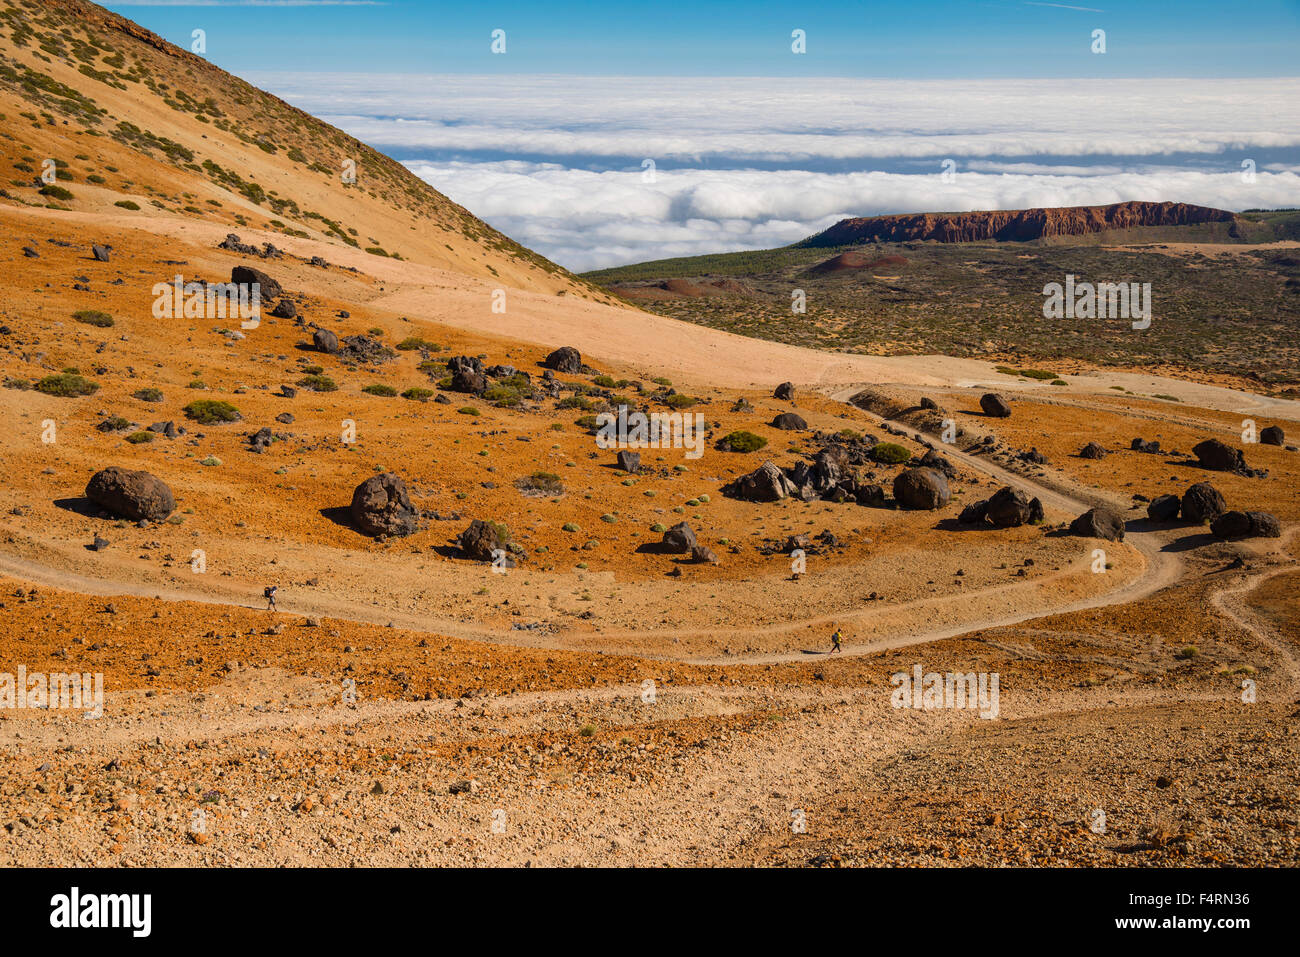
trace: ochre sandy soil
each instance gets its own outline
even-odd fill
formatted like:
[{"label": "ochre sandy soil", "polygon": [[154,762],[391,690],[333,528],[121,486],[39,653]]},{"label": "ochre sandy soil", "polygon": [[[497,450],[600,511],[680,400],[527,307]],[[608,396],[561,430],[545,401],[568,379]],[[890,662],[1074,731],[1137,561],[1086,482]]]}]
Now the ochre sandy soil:
[{"label": "ochre sandy soil", "polygon": [[[1185,456],[1129,452],[1138,436],[1181,454],[1209,436],[1239,446],[1244,417],[1300,433],[1300,404],[1194,379],[1181,370],[1065,369],[1066,387],[1000,374],[997,361],[820,353],[695,327],[621,306],[471,224],[437,194],[406,214],[400,177],[337,196],[332,174],[222,136],[153,93],[100,84],[97,102],[300,203],[357,224],[359,249],[342,244],[314,218],[283,220],[188,167],[32,111],[18,96],[0,93],[0,161],[6,169],[51,155],[65,160],[73,199],[50,204],[16,167],[0,200],[0,670],[102,674],[104,713],[0,708],[0,864],[463,864],[839,865],[904,864],[1296,865],[1298,621],[1296,555],[1300,454],[1255,444],[1241,446],[1265,479],[1204,472]],[[366,394],[366,385],[437,388],[418,351],[354,365],[304,348],[312,329],[268,316],[236,337],[232,320],[154,318],[152,286],[176,276],[222,282],[243,262],[277,278],[309,324],[394,345],[413,336],[438,345],[429,357],[479,356],[538,375],[550,350],[572,344],[594,370],[622,381],[581,411],[546,399],[511,408],[456,393],[448,404]],[[787,467],[819,450],[817,435],[850,429],[922,452],[931,441],[957,465],[952,502],[935,513],[820,502],[745,503],[723,496],[722,485],[768,460]],[[577,420],[616,394],[666,410],[659,380],[695,400],[711,437],[699,459],[678,448],[645,452],[646,472],[630,478]],[[1200,527],[1145,524],[1145,500],[1208,479],[1234,507],[1276,513],[1285,537],[1221,544]],[[83,497],[88,478],[110,464],[148,470],[174,489],[177,511],[146,528],[104,516]],[[893,674],[922,670],[999,675],[999,714],[892,707]],[[382,542],[359,534],[342,515],[358,483],[384,469],[401,474],[424,517],[416,534]],[[843,401],[868,386],[910,408],[929,396],[950,411],[967,436],[953,447]],[[1010,530],[962,528],[959,510],[1010,482],[1043,499],[1046,522]],[[505,523],[525,555],[504,576],[459,554],[454,539],[475,518]],[[284,121],[276,107],[180,58],[172,84],[208,84],[245,123]],[[1130,522],[1123,544],[1063,535],[1063,525],[1091,503],[1110,504]],[[639,549],[682,520],[719,556],[715,566]],[[92,395],[64,399],[24,387],[72,368],[99,386]],[[810,549],[805,575],[767,545],[827,531],[837,544]],[[182,411],[194,399],[223,399],[239,408],[239,422],[202,426]],[[284,257],[260,260],[216,248],[232,228],[247,243],[275,242]],[[769,440],[759,453],[719,452],[713,441],[739,428]],[[528,495],[515,484],[540,470],[559,477],[562,493]],[[338,389],[280,397],[318,365]],[[1012,401],[1008,420],[979,415],[979,395],[996,389]],[[165,420],[187,431],[134,445],[125,437]],[[84,74],[56,57],[40,69],[70,85]],[[805,417],[808,430],[780,431],[769,423],[786,410]],[[900,466],[876,465],[861,474],[889,489]],[[161,76],[174,66],[114,33]],[[265,426],[280,438],[258,455],[246,437]],[[1113,451],[1096,463],[1076,456],[1093,439]],[[82,309],[112,314],[111,327],[78,322]],[[260,593],[278,583],[279,612],[263,610]],[[845,630],[845,655],[826,655],[834,628]],[[45,56],[5,46],[5,55],[35,66]],[[600,392],[592,372],[558,378]],[[797,387],[793,404],[772,397],[786,379]],[[1049,461],[1029,466],[1014,457],[1036,447]],[[117,433],[95,428],[112,415],[132,423]],[[312,139],[333,161],[346,142]],[[91,243],[112,245],[108,263],[92,257]],[[366,253],[371,240],[404,259]]]}]

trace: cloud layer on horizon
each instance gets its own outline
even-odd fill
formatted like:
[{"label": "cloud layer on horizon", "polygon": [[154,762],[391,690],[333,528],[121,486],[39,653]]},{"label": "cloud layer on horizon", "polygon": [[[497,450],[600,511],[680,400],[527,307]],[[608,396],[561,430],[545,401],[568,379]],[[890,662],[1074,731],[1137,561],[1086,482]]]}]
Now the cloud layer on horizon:
[{"label": "cloud layer on horizon", "polygon": [[[259,74],[255,82],[403,161],[417,174],[494,226],[567,267],[579,270],[665,257],[774,246],[796,241],[846,216],[899,212],[1099,204],[1134,199],[1181,201],[1234,209],[1300,204],[1300,79],[944,81],[701,78],[440,76]],[[1255,182],[1243,182],[1241,160],[1258,156]],[[956,179],[944,182],[939,164],[950,157],[956,165]],[[641,172],[643,158],[658,166],[652,183]]]}]

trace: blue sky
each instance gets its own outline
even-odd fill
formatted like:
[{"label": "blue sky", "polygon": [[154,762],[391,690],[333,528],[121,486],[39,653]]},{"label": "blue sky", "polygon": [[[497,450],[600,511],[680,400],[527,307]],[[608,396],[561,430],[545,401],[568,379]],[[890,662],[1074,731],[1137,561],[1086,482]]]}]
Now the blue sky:
[{"label": "blue sky", "polygon": [[[1046,3],[1021,0],[941,0],[811,4],[754,0],[649,0],[645,2],[504,2],[452,3],[399,0],[372,4],[284,0],[215,0],[189,3],[154,0],[142,3],[111,2],[106,5],[187,48],[192,29],[206,29],[209,60],[236,73],[258,69],[371,72],[735,76],[999,77],[1294,76],[1300,44],[1300,0],[1113,2]],[[807,54],[792,54],[790,34],[796,27],[807,32]],[[490,53],[490,33],[498,28],[506,31],[506,55]],[[1106,30],[1105,56],[1091,53],[1091,32]]]},{"label": "blue sky", "polygon": [[[638,0],[351,4],[261,0],[182,3],[108,4],[183,47],[195,29],[206,30],[206,58],[381,150],[503,232],[569,268],[580,270],[659,258],[786,245],[849,216],[1101,204],[1132,200],[1185,202],[1230,209],[1300,205],[1300,0],[1048,3],[1044,0],[893,0],[889,3]],[[791,52],[794,29],[806,31],[807,54]],[[505,30],[506,54],[491,53],[491,34]],[[1105,54],[1091,52],[1096,29],[1105,30]]]}]

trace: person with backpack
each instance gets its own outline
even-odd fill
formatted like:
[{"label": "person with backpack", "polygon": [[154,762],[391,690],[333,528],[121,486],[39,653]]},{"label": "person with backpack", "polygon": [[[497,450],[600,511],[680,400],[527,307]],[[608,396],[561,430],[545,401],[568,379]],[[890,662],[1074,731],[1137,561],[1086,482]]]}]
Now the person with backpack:
[{"label": "person with backpack", "polygon": [[269,585],[264,590],[264,596],[268,602],[267,610],[272,611],[276,611],[276,596],[278,589],[278,585]]},{"label": "person with backpack", "polygon": [[833,644],[832,650],[828,654],[842,653],[842,635],[841,630],[837,628],[834,632],[831,639]]}]

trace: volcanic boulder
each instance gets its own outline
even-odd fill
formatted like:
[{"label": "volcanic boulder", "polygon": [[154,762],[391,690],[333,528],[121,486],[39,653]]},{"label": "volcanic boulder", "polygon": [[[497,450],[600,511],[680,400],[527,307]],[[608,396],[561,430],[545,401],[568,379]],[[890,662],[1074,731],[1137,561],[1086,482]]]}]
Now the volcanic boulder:
[{"label": "volcanic boulder", "polygon": [[109,246],[96,244],[92,246],[92,254],[94,259],[98,261],[106,262],[110,261],[111,247]]},{"label": "volcanic boulder", "polygon": [[783,499],[797,493],[797,488],[785,473],[769,460],[753,472],[741,476],[724,487],[724,492],[742,500],[761,502],[770,502]]},{"label": "volcanic boulder", "polygon": [[662,545],[663,550],[672,553],[684,554],[690,552],[697,544],[696,536],[687,523],[682,522],[668,529],[664,534]]},{"label": "volcanic boulder", "polygon": [[372,476],[358,485],[354,491],[350,508],[351,517],[357,528],[369,535],[405,536],[417,531],[417,513],[410,501],[406,485],[402,478],[391,472]]},{"label": "volcanic boulder", "polygon": [[1076,518],[1069,527],[1070,533],[1077,536],[1099,538],[1111,541],[1122,541],[1125,533],[1124,523],[1120,516],[1108,509],[1094,507]]},{"label": "volcanic boulder", "polygon": [[1208,439],[1193,447],[1193,451],[1202,467],[1210,470],[1239,473],[1247,471],[1243,453],[1239,449],[1235,449],[1216,439]]},{"label": "volcanic boulder", "polygon": [[706,546],[696,544],[691,549],[691,561],[698,564],[719,564],[719,560],[716,554]]},{"label": "volcanic boulder", "polygon": [[488,388],[488,382],[483,374],[468,370],[460,370],[453,375],[450,387],[452,391],[480,395]]},{"label": "volcanic boulder", "polygon": [[264,301],[274,298],[280,298],[283,294],[283,290],[280,284],[265,273],[254,267],[243,265],[232,267],[231,283],[238,285],[257,285],[260,300]]},{"label": "volcanic boulder", "polygon": [[1256,511],[1233,511],[1224,512],[1211,523],[1211,532],[1217,538],[1223,540],[1231,540],[1258,537],[1281,537],[1280,521],[1271,513]]},{"label": "volcanic boulder", "polygon": [[777,386],[774,392],[774,397],[783,400],[793,400],[794,396],[794,387],[792,382],[784,382]]},{"label": "volcanic boulder", "polygon": [[565,346],[555,350],[546,357],[544,365],[548,368],[561,373],[576,374],[581,372],[583,366],[580,353],[575,347]]},{"label": "volcanic boulder", "polygon": [[1017,527],[1042,517],[1042,506],[1036,497],[1032,499],[1021,491],[1010,487],[1003,487],[988,500],[986,511],[987,518],[995,526],[1001,528]]},{"label": "volcanic boulder", "polygon": [[893,485],[894,498],[903,506],[910,509],[929,510],[940,509],[948,503],[950,496],[950,490],[945,476],[936,470],[925,468],[911,468],[900,473],[895,479]]},{"label": "volcanic boulder", "polygon": [[1261,430],[1259,434],[1259,441],[1263,444],[1275,446],[1282,446],[1285,442],[1285,435],[1283,429],[1278,426],[1270,426]]},{"label": "volcanic boulder", "polygon": [[1195,524],[1204,524],[1213,521],[1226,511],[1226,503],[1222,495],[1210,483],[1196,483],[1187,490],[1181,501],[1181,513],[1183,521]]},{"label": "volcanic boulder", "polygon": [[174,496],[167,484],[155,476],[145,471],[129,470],[118,467],[109,467],[94,474],[85,488],[85,496],[112,514],[135,521],[145,520],[158,522],[167,518],[175,509]]},{"label": "volcanic boulder", "polygon": [[1098,460],[1103,458],[1109,454],[1105,448],[1095,441],[1089,441],[1081,450],[1079,454],[1082,458],[1094,460]]},{"label": "volcanic boulder", "polygon": [[475,519],[460,535],[458,541],[459,548],[468,557],[482,561],[494,561],[494,551],[503,549],[506,543],[502,539],[500,527],[493,523]]},{"label": "volcanic boulder", "polygon": [[635,473],[639,471],[641,463],[641,458],[640,453],[624,450],[620,450],[617,454],[617,465],[619,469],[631,473]]},{"label": "volcanic boulder", "polygon": [[802,417],[792,412],[778,414],[774,419],[771,424],[775,428],[783,430],[805,430],[808,428],[807,423]]},{"label": "volcanic boulder", "polygon": [[337,354],[339,351],[339,345],[337,337],[332,331],[322,328],[317,328],[313,334],[313,346],[316,351],[329,354]]},{"label": "volcanic boulder", "polygon": [[991,417],[1008,417],[1012,414],[1009,404],[997,393],[988,393],[980,397],[980,404],[984,413]]},{"label": "volcanic boulder", "polygon": [[1147,511],[1149,520],[1157,522],[1166,522],[1175,520],[1178,516],[1181,505],[1178,496],[1170,494],[1162,494],[1153,499],[1148,505]]},{"label": "volcanic boulder", "polygon": [[1131,450],[1149,454],[1159,454],[1161,450],[1159,441],[1149,441],[1139,438],[1134,438],[1131,443]]},{"label": "volcanic boulder", "polygon": [[274,308],[269,313],[271,317],[289,319],[294,318],[297,314],[296,304],[293,300],[287,299],[280,299]]},{"label": "volcanic boulder", "polygon": [[855,490],[854,497],[857,504],[864,506],[873,506],[878,507],[883,505],[885,500],[885,491],[880,485],[872,484],[860,484]]},{"label": "volcanic boulder", "polygon": [[956,469],[948,459],[941,455],[934,449],[929,449],[920,460],[920,466],[934,469],[941,472],[948,478],[953,478],[956,474]]},{"label": "volcanic boulder", "polygon": [[986,499],[971,503],[964,507],[958,517],[958,523],[965,525],[981,525],[985,523],[987,516],[990,501]]},{"label": "volcanic boulder", "polygon": [[480,375],[486,374],[483,362],[476,357],[464,356],[456,356],[448,359],[446,363],[447,373],[453,376],[461,372],[470,372]]}]

